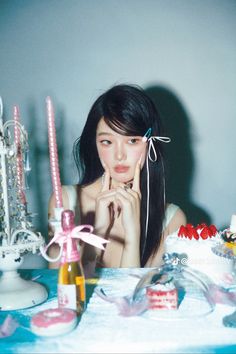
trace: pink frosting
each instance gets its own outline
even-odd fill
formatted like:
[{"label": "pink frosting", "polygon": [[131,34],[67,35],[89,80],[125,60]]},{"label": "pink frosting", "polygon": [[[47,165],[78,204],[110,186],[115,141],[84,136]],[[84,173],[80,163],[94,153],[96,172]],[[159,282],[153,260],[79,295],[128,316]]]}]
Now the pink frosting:
[{"label": "pink frosting", "polygon": [[67,324],[74,321],[76,318],[76,312],[72,310],[68,309],[54,308],[56,309],[49,309],[39,312],[35,315],[32,317],[31,322],[32,325],[43,328],[47,328],[54,325],[59,324]]}]

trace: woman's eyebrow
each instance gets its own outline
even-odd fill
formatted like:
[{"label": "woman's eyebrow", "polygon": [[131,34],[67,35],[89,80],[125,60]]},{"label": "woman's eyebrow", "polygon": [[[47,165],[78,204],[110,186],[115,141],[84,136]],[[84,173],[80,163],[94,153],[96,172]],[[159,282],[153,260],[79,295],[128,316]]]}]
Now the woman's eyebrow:
[{"label": "woman's eyebrow", "polygon": [[[99,132],[98,131],[97,136],[103,136],[101,135],[110,136],[114,136],[115,134],[108,132]],[[141,140],[142,136],[138,135],[126,135],[128,136],[122,135],[123,136],[127,138],[140,138]]]},{"label": "woman's eyebrow", "polygon": [[110,136],[114,135],[112,133],[104,132],[100,132],[96,135],[100,136],[103,135]]}]

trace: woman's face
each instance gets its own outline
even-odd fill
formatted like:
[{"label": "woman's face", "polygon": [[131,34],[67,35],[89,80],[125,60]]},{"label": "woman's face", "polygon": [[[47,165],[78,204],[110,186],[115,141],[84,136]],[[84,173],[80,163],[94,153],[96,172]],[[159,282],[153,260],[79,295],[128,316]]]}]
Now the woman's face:
[{"label": "woman's face", "polygon": [[121,135],[110,128],[105,122],[103,118],[99,122],[97,129],[96,136],[96,143],[99,157],[101,161],[105,163],[109,170],[112,179],[118,182],[126,183],[132,180],[134,176],[135,168],[141,157],[141,166],[142,168],[145,160],[146,152],[146,143],[142,141],[142,136],[127,136]]}]

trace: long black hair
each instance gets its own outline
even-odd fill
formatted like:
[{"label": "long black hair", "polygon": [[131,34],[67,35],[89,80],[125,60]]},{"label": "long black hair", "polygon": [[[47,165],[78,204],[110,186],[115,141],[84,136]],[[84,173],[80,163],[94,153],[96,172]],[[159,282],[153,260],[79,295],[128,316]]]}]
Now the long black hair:
[{"label": "long black hair", "polygon": [[[79,173],[81,185],[86,185],[92,183],[104,173],[98,154],[96,143],[96,135],[97,125],[102,117],[109,127],[120,134],[128,136],[143,136],[150,127],[153,136],[162,136],[160,116],[153,102],[143,89],[134,85],[116,85],[111,88],[100,96],[92,106],[87,118],[87,120],[81,135],[75,142],[73,148],[73,154]],[[147,204],[147,172],[146,165],[142,168],[140,181],[141,199],[141,207],[140,220],[141,228],[140,251],[141,266],[145,265],[150,256],[154,255],[160,246],[163,228],[163,223],[165,212],[164,167],[162,148],[160,141],[153,141],[157,155],[157,161],[153,162],[149,161],[149,184],[150,188],[149,211],[149,219],[147,233],[145,236]]]}]

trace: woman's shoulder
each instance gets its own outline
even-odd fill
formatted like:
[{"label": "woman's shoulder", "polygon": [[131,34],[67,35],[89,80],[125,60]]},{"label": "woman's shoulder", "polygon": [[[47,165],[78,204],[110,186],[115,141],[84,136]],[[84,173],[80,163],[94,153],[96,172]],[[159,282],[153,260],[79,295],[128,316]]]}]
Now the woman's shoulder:
[{"label": "woman's shoulder", "polygon": [[186,218],[186,216],[184,212],[178,205],[171,203],[170,203],[166,205],[165,216],[163,224],[163,230],[167,231],[168,229],[168,234],[169,234],[177,230],[181,225],[185,225],[187,221]]},{"label": "woman's shoulder", "polygon": [[78,187],[77,185],[63,185],[62,188],[62,193],[66,196],[68,207],[69,209],[74,210],[77,204],[77,199],[78,199],[77,195]]},{"label": "woman's shoulder", "polygon": [[179,206],[173,203],[169,203],[166,205],[165,214],[165,218],[167,219],[171,219],[174,215],[180,208]]},{"label": "woman's shoulder", "polygon": [[167,226],[170,222],[171,220],[179,210],[181,210],[179,206],[173,203],[168,203],[166,206],[165,212],[164,225],[165,226]]},{"label": "woman's shoulder", "polygon": [[[62,185],[61,191],[62,193],[63,208],[66,209],[70,209],[74,210],[77,202],[77,186],[75,185]],[[50,196],[48,204],[49,215],[50,214],[53,218],[54,214],[54,209],[56,204],[55,199],[55,193],[53,192]]]},{"label": "woman's shoulder", "polygon": [[74,211],[76,224],[80,223],[81,215],[80,205],[79,200],[79,185],[63,185],[62,188],[63,199],[64,207]]}]

